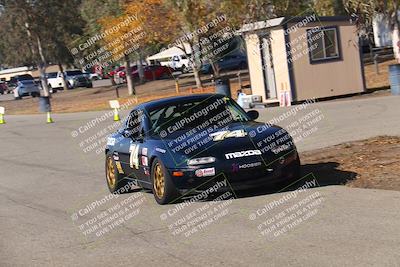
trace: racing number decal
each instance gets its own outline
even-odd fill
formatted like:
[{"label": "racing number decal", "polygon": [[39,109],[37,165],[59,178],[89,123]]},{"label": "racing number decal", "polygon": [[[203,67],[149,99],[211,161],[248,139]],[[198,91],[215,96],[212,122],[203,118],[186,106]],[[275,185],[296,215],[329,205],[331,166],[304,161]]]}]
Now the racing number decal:
[{"label": "racing number decal", "polygon": [[139,159],[138,155],[139,151],[139,145],[137,144],[131,144],[130,147],[129,151],[130,153],[130,166],[133,170],[133,168],[139,169]]},{"label": "racing number decal", "polygon": [[223,131],[210,134],[211,137],[213,137],[213,141],[221,141],[227,138],[235,138],[244,137],[248,134],[242,129],[241,130],[229,131]]}]

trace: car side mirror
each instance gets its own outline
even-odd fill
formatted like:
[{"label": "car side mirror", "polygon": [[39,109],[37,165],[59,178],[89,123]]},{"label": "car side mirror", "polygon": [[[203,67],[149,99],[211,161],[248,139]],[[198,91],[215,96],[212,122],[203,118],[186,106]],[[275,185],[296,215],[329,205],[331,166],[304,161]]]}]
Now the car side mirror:
[{"label": "car side mirror", "polygon": [[259,112],[255,110],[251,110],[247,112],[247,114],[253,122],[254,119],[255,121],[259,116]]},{"label": "car side mirror", "polygon": [[142,128],[140,132],[137,131],[137,129],[131,129],[127,128],[122,131],[122,135],[126,138],[131,138],[136,140],[143,139],[144,135],[143,129]]},{"label": "car side mirror", "polygon": [[127,129],[123,129],[121,133],[125,138],[134,138],[139,135],[133,131],[135,130],[131,129],[125,128]]}]

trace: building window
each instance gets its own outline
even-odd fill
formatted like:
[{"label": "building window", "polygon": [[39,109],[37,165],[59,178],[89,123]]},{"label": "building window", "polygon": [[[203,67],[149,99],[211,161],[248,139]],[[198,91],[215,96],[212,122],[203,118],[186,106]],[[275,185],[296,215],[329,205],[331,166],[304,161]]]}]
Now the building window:
[{"label": "building window", "polygon": [[326,61],[332,60],[340,58],[339,43],[338,32],[336,27],[332,28],[324,28],[316,30],[317,29],[308,30],[307,32],[309,47],[310,57],[311,63]]}]

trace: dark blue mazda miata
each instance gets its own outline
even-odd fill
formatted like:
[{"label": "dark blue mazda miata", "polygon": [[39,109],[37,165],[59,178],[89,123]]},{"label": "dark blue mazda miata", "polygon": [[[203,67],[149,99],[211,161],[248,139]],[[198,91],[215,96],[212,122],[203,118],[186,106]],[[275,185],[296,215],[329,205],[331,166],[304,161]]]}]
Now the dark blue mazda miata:
[{"label": "dark blue mazda miata", "polygon": [[132,182],[146,189],[151,189],[157,202],[161,204],[171,203],[182,195],[191,192],[205,190],[210,183],[225,181],[226,188],[220,190],[240,190],[268,185],[291,180],[298,176],[300,164],[298,153],[290,135],[280,127],[255,121],[258,117],[258,112],[254,110],[246,112],[231,98],[216,94],[201,94],[163,99],[140,104],[132,110],[121,128],[115,133],[108,137],[106,149],[106,178],[109,189],[112,193],[118,193],[121,188]]}]

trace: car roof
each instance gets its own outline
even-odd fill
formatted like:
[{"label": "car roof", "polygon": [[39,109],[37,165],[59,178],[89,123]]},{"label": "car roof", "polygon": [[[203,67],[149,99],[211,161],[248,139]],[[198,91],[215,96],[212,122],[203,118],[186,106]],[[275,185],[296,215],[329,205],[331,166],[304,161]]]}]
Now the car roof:
[{"label": "car roof", "polygon": [[224,97],[224,95],[216,94],[193,94],[195,95],[182,96],[170,97],[157,100],[154,100],[140,104],[134,109],[142,109],[151,110],[158,107],[167,106],[173,103],[182,102],[205,100],[209,98],[220,98]]},{"label": "car roof", "polygon": [[27,79],[31,80],[33,79],[32,75],[28,74],[24,74],[20,75],[14,76],[10,78],[10,81],[15,80],[19,81],[21,79],[27,80]]}]

